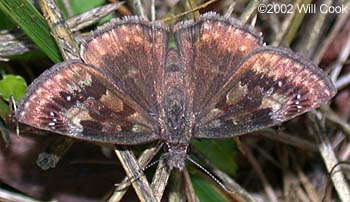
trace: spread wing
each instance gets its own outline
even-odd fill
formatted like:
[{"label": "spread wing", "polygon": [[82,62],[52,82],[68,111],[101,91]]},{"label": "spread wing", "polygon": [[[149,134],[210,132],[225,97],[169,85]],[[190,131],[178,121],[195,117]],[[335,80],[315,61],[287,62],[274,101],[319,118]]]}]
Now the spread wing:
[{"label": "spread wing", "polygon": [[168,35],[168,27],[159,22],[149,22],[141,19],[135,16],[131,16],[124,19],[125,20],[116,19],[100,28],[82,45],[82,51],[81,56],[86,64],[90,64],[100,69],[110,76],[119,89],[124,95],[129,97],[150,114],[156,114],[160,111],[158,101],[160,94],[160,87],[162,82],[167,51]]},{"label": "spread wing", "polygon": [[94,141],[121,144],[137,144],[158,139],[159,135],[157,117],[159,110],[158,97],[160,93],[160,85],[163,75],[168,36],[167,28],[163,24],[146,22],[136,17],[129,17],[123,20],[115,20],[99,29],[83,44],[81,53],[84,63],[76,61],[66,62],[56,65],[44,73],[31,84],[25,97],[19,106],[16,116],[20,122],[42,129],[77,138]]},{"label": "spread wing", "polygon": [[76,138],[94,141],[122,144],[136,144],[151,141],[157,139],[157,133],[152,124],[152,120],[146,116],[137,104],[126,98],[122,94],[116,90],[117,86],[111,81],[109,77],[90,65],[83,64],[78,61],[71,61],[56,65],[39,76],[29,87],[26,95],[24,99],[19,105],[16,117],[19,121],[28,125],[41,129],[46,130]]},{"label": "spread wing", "polygon": [[332,83],[324,72],[310,62],[289,50],[278,48],[268,47],[264,47],[255,50],[247,57],[243,61],[239,67],[207,107],[209,112],[207,115],[201,117],[196,127],[194,136],[198,138],[220,138],[229,137],[254,131],[263,128],[275,125],[293,118],[325,103],[335,95],[336,91]]},{"label": "spread wing", "polygon": [[261,36],[255,33],[249,28],[241,25],[233,19],[220,17],[214,13],[206,13],[197,22],[189,21],[178,24],[175,28],[175,37],[184,68],[186,72],[186,81],[189,91],[189,105],[194,112],[195,122],[194,137],[201,138],[224,138],[246,133],[280,123],[321,105],[334,96],[335,92],[334,86],[324,73],[320,69],[301,57],[288,50],[261,46]]},{"label": "spread wing", "polygon": [[251,29],[243,26],[233,18],[223,18],[214,13],[210,12],[203,15],[196,22],[192,21],[187,21],[181,22],[175,26],[174,31],[175,41],[176,41],[181,62],[186,76],[185,80],[187,87],[192,92],[186,93],[192,96],[190,101],[193,112],[198,116],[200,112],[204,114],[203,108],[210,103],[217,91],[219,91],[235,70],[240,62],[252,51],[260,46],[262,42],[260,35],[256,33]]}]

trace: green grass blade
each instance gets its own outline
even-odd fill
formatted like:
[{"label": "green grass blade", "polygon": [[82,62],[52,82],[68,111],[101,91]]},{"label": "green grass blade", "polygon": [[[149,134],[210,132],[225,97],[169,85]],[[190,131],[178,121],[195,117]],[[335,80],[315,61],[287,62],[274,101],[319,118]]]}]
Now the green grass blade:
[{"label": "green grass blade", "polygon": [[53,38],[50,34],[50,30],[46,22],[41,14],[37,11],[33,5],[28,2],[28,0],[0,0],[0,10],[10,17],[16,24],[22,28],[22,29],[33,41],[52,61],[57,62],[61,61],[61,57],[59,51]]},{"label": "green grass blade", "polygon": [[212,201],[219,202],[224,202],[229,201],[229,199],[221,193],[219,191],[217,187],[211,183],[206,179],[202,176],[201,176],[193,174],[192,173],[191,178],[195,192],[197,196],[201,202],[214,202]]}]

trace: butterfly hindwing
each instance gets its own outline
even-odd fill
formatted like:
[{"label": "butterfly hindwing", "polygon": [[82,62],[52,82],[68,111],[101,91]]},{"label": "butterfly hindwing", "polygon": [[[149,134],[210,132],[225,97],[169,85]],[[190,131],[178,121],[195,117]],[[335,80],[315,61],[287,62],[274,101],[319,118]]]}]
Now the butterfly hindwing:
[{"label": "butterfly hindwing", "polygon": [[21,122],[34,127],[58,133],[76,138],[100,142],[104,142],[122,144],[137,144],[158,139],[150,117],[145,116],[142,109],[135,103],[123,97],[116,86],[111,81],[108,76],[101,72],[96,68],[90,65],[83,64],[78,61],[71,61],[58,64],[48,70],[35,80],[28,89],[25,99],[20,103],[16,117]]},{"label": "butterfly hindwing", "polygon": [[239,67],[220,91],[216,95],[212,103],[208,105],[210,112],[197,123],[195,137],[200,138],[221,138],[230,137],[250,132],[286,121],[311,109],[318,107],[326,102],[335,95],[336,91],[332,83],[327,77],[319,68],[300,56],[288,50],[279,48],[267,47],[262,47],[252,52],[248,57],[244,59]]}]

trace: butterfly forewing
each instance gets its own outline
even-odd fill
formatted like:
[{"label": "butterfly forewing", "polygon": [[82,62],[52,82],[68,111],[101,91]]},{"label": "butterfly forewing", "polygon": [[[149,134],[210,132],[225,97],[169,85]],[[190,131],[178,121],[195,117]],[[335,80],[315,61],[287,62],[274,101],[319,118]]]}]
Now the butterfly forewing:
[{"label": "butterfly forewing", "polygon": [[153,124],[149,122],[149,117],[142,117],[142,111],[138,105],[122,96],[108,76],[101,72],[96,68],[92,66],[80,63],[79,61],[71,61],[62,63],[53,67],[41,75],[28,89],[26,98],[20,104],[16,116],[19,121],[34,127],[77,138],[101,142],[125,144],[137,144],[154,140],[157,138]]},{"label": "butterfly forewing", "polygon": [[159,111],[160,87],[163,80],[165,60],[167,51],[168,35],[168,28],[163,24],[155,22],[154,23],[148,22],[137,17],[129,17],[122,20],[116,19],[104,26],[98,29],[84,45],[83,43],[82,56],[85,63],[93,65],[110,75],[112,79],[125,96],[132,98],[136,102],[146,111],[151,114],[157,114]]},{"label": "butterfly forewing", "polygon": [[181,63],[184,69],[186,77],[187,87],[191,92],[187,94],[192,95],[190,102],[192,102],[194,112],[198,117],[207,113],[203,109],[214,97],[215,93],[220,90],[227,81],[243,59],[252,51],[260,46],[262,42],[260,35],[256,33],[251,29],[243,26],[237,21],[231,18],[223,18],[214,13],[208,13],[200,17],[199,21],[187,21],[177,24],[174,29],[175,38],[179,51]]},{"label": "butterfly forewing", "polygon": [[244,59],[239,67],[233,74],[229,80],[215,97],[214,102],[207,106],[214,106],[207,111],[211,111],[197,123],[196,130],[194,136],[200,138],[224,138],[246,133],[277,124],[290,119],[320,105],[325,103],[335,95],[336,91],[332,83],[320,69],[300,56],[285,49],[269,47],[262,47],[252,52],[248,57]]}]

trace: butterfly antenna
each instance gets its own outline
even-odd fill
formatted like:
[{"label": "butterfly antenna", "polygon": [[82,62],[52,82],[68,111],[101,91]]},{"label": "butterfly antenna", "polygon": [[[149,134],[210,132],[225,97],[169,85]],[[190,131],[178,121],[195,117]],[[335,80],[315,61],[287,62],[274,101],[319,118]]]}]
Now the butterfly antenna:
[{"label": "butterfly antenna", "polygon": [[188,156],[187,159],[196,166],[200,169],[210,177],[223,189],[227,192],[231,192],[232,194],[232,191],[230,190],[220,181],[210,172],[201,165],[192,159]]},{"label": "butterfly antenna", "polygon": [[[150,163],[144,167],[140,169],[140,172],[144,172],[144,171],[158,163],[162,160],[166,158],[168,156],[164,155],[161,155],[159,159],[154,161]],[[159,143],[157,146],[156,145],[158,152],[160,148],[163,147],[163,143]]]}]

